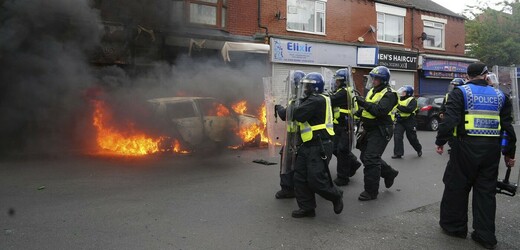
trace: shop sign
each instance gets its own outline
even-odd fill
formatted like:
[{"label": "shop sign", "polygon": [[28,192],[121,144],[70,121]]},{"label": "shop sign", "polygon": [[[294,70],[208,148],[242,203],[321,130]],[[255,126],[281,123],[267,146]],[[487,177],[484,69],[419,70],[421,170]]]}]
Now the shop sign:
[{"label": "shop sign", "polygon": [[434,59],[424,58],[422,69],[426,71],[426,70],[433,71],[456,72],[461,73],[465,73],[467,72],[467,68],[471,62],[444,60]]},{"label": "shop sign", "polygon": [[324,65],[344,66],[353,65],[355,64],[355,59],[356,47],[334,44],[317,43],[302,41],[271,38],[271,58],[272,62],[282,63],[299,64]]},{"label": "shop sign", "polygon": [[465,73],[450,72],[436,71],[423,71],[424,73],[424,77],[427,78],[440,78],[445,79],[462,78],[466,78],[467,74]]},{"label": "shop sign", "polygon": [[418,55],[414,53],[405,52],[401,51],[396,51],[380,49],[378,56],[378,65],[387,67],[393,69],[417,70],[418,63]]}]

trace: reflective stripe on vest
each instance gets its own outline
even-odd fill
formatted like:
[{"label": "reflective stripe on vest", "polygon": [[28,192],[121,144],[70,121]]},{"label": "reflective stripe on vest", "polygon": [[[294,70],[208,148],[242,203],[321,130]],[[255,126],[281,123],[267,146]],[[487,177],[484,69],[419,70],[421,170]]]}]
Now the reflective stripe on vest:
[{"label": "reflective stripe on vest", "polygon": [[[367,98],[365,98],[365,101],[369,103],[373,103],[377,104],[384,95],[385,94],[387,93],[389,88],[385,88],[381,91],[377,93],[372,96],[373,91],[373,87],[367,94]],[[372,114],[365,110],[363,110],[361,115],[363,118],[372,119],[376,119],[376,117],[372,115]],[[389,116],[390,115],[397,105],[396,103],[396,106],[389,112]],[[394,91],[391,89],[392,92],[396,92]]]},{"label": "reflective stripe on vest", "polygon": [[[414,97],[410,97],[406,99],[401,101],[402,100],[398,100],[398,105],[403,106],[408,106],[408,104],[412,101]],[[417,105],[416,106],[413,112],[412,113],[408,113],[400,112],[400,116],[403,118],[409,117],[411,114],[416,112],[418,108]]]},{"label": "reflective stripe on vest", "polygon": [[[351,110],[338,107],[334,107],[333,110],[334,118],[333,123],[335,124],[339,124],[338,120],[337,120],[340,116],[341,112],[342,113],[346,115],[352,114]],[[334,93],[337,93],[344,88],[347,93],[347,97],[348,99],[350,95],[348,91],[350,90],[346,89],[343,87],[339,89]],[[351,100],[347,100],[347,104],[349,102],[353,102]]]},{"label": "reflective stripe on vest", "polygon": [[325,120],[323,124],[319,124],[311,126],[308,122],[300,123],[299,121],[298,123],[300,127],[302,141],[305,142],[312,140],[313,136],[313,131],[321,130],[322,129],[326,129],[329,134],[329,135],[333,136],[334,135],[333,124],[333,115],[330,98],[329,97],[322,94],[319,95],[326,99],[326,111]]},{"label": "reflective stripe on vest", "polygon": [[[298,126],[297,124],[293,119],[292,121],[292,117],[287,117],[286,120],[286,126],[287,132],[292,133],[298,132],[297,131]],[[287,109],[292,108],[292,106],[294,102],[294,100],[291,100],[288,102]],[[289,111],[285,111],[288,112],[285,114],[288,114]],[[290,119],[287,119],[288,118]]]},{"label": "reflective stripe on vest", "polygon": [[501,91],[490,86],[481,86],[473,84],[468,84],[457,87],[462,90],[465,103],[465,117],[464,115],[465,122],[464,126],[467,135],[473,136],[494,137],[500,137],[500,113],[505,101],[505,96]]}]

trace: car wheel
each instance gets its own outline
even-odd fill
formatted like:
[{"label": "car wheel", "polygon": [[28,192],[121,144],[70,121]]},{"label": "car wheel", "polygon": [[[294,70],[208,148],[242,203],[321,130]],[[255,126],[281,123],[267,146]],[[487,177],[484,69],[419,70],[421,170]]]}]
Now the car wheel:
[{"label": "car wheel", "polygon": [[439,126],[439,119],[437,117],[433,117],[433,119],[432,117],[429,123],[429,129],[432,131],[437,131]]}]

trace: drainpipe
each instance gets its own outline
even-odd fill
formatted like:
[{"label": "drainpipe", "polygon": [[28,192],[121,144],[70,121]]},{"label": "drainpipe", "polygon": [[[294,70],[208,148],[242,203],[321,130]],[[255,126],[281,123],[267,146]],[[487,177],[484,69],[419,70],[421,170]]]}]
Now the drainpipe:
[{"label": "drainpipe", "polygon": [[414,19],[415,11],[414,13],[415,7],[412,7],[412,13],[411,17],[412,25],[412,34],[411,38],[412,46],[412,50],[416,49],[415,48],[414,44],[415,40],[414,27],[415,26]]},{"label": "drainpipe", "polygon": [[261,20],[261,0],[258,0],[258,27],[262,29],[265,29],[265,32],[266,34],[264,38],[264,43],[267,44],[268,44],[268,38],[269,32],[268,34],[268,29],[267,27],[262,25]]}]

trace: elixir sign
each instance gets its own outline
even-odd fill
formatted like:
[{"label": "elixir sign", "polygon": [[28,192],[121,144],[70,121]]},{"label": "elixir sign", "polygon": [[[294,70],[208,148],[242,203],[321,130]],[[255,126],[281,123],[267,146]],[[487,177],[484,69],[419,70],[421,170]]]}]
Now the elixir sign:
[{"label": "elixir sign", "polygon": [[335,44],[318,43],[314,42],[306,41],[288,40],[275,38],[271,38],[271,58],[272,62],[281,63],[299,64],[318,65],[346,66],[355,64],[355,47]]}]

